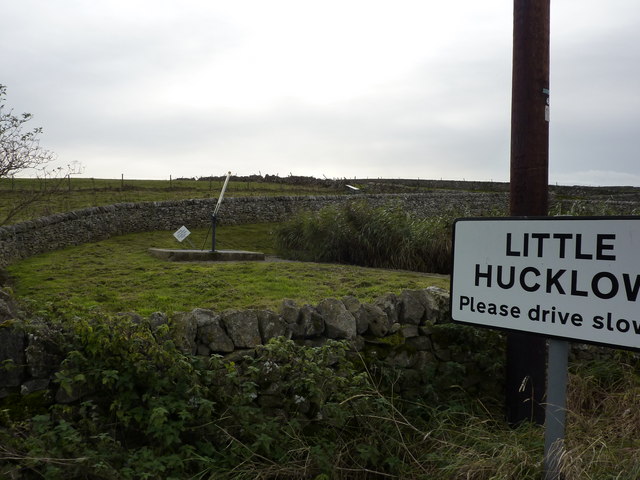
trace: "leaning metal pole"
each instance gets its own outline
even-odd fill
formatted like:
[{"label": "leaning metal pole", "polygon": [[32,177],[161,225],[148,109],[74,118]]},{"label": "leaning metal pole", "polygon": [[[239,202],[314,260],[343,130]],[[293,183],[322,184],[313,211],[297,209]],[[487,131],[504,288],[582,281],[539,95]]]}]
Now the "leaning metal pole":
[{"label": "leaning metal pole", "polygon": [[217,214],[219,210],[231,175],[231,171],[229,171],[226,178],[224,183],[217,203],[212,214],[211,220],[212,222],[212,244],[211,251],[215,253],[216,247],[216,236],[217,218]]},{"label": "leaning metal pole", "polygon": [[[511,149],[510,176],[510,216],[546,216],[548,212],[548,157],[549,123],[548,103],[549,97],[549,48],[550,26],[550,0],[514,0],[513,65],[512,82]],[[508,422],[514,426],[526,420],[542,425],[545,419],[544,398],[546,387],[546,338],[523,333],[510,333],[507,337],[506,401]]]}]

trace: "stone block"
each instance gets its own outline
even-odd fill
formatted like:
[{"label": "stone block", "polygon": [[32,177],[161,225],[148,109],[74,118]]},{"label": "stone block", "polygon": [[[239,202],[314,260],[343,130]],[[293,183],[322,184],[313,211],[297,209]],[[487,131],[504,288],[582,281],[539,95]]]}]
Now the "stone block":
[{"label": "stone block", "polygon": [[404,290],[401,294],[399,299],[400,309],[399,322],[405,324],[420,325],[425,315],[424,294],[421,290]]},{"label": "stone block", "polygon": [[401,335],[406,339],[407,339],[420,336],[419,331],[419,327],[416,325],[403,325],[400,331]]},{"label": "stone block", "polygon": [[197,314],[193,314],[193,311],[188,313],[179,313],[173,316],[171,324],[172,331],[172,335],[177,346],[183,353],[192,355],[196,354],[197,348],[196,338],[197,332]]},{"label": "stone block", "polygon": [[368,318],[362,316],[360,310],[353,314],[356,321],[356,331],[357,335],[362,335],[367,332],[368,329],[369,331],[369,325]]},{"label": "stone block", "polygon": [[[195,319],[197,330],[196,336],[197,354],[226,353],[232,352],[235,348],[231,339],[227,334],[221,323],[221,316],[212,311],[205,309],[196,309],[190,313]],[[205,347],[206,349],[200,347]]]},{"label": "stone block", "polygon": [[388,333],[389,335],[393,335],[397,333],[401,330],[402,326],[400,323],[396,322],[391,325],[391,326]]},{"label": "stone block", "polygon": [[291,338],[291,330],[286,322],[275,312],[268,310],[256,310],[255,312],[258,319],[259,329],[263,344],[265,344],[272,338],[282,337]]},{"label": "stone block", "polygon": [[0,287],[0,322],[5,320],[16,319],[19,317],[19,312],[17,304],[11,295],[9,290],[1,289]]},{"label": "stone block", "polygon": [[161,312],[154,312],[148,318],[147,322],[152,331],[156,331],[159,327],[168,323],[168,318],[166,314]]},{"label": "stone block", "polygon": [[26,338],[25,334],[22,330],[15,328],[7,322],[0,324],[0,388],[15,387],[20,386],[25,374],[25,366],[26,360],[25,356]]},{"label": "stone block", "polygon": [[372,335],[380,338],[386,336],[390,329],[391,325],[388,317],[384,310],[377,305],[367,304],[362,304],[358,313],[360,320],[366,323],[368,330]]},{"label": "stone block", "polygon": [[436,324],[447,323],[451,321],[450,304],[450,295],[448,291],[438,287],[432,286],[424,290],[425,308],[426,321]]},{"label": "stone block", "polygon": [[311,338],[321,336],[325,331],[326,327],[324,317],[315,308],[310,305],[304,305],[300,310],[300,314],[298,320],[298,326],[299,338]]},{"label": "stone block", "polygon": [[361,304],[359,300],[355,297],[351,295],[349,295],[342,298],[342,302],[347,310],[355,316],[355,315],[359,310],[361,306]]},{"label": "stone block", "polygon": [[221,317],[221,321],[224,326],[229,337],[236,348],[253,348],[262,344],[262,338],[260,334],[258,318],[254,310],[249,310],[245,311],[239,310],[230,310],[223,313]]},{"label": "stone block", "polygon": [[374,304],[384,311],[388,318],[390,324],[398,322],[398,315],[399,301],[398,296],[392,293],[388,293],[381,296],[375,300]]},{"label": "stone block", "polygon": [[196,354],[200,356],[210,356],[211,354],[211,350],[206,346],[202,344],[198,343],[197,347]]},{"label": "stone block", "polygon": [[28,334],[27,339],[27,346],[25,349],[25,358],[29,375],[34,378],[47,378],[59,369],[64,357],[58,346],[53,343],[51,339],[44,336],[47,332],[46,329],[38,334]]},{"label": "stone block", "polygon": [[21,395],[28,395],[35,392],[44,390],[48,389],[50,382],[49,378],[39,379],[32,379],[25,382],[21,385],[20,391]]},{"label": "stone block", "polygon": [[318,305],[317,309],[324,319],[326,331],[326,337],[334,339],[352,339],[356,337],[357,333],[355,317],[347,310],[343,303],[335,299],[325,299]]},{"label": "stone block", "polygon": [[407,338],[405,344],[420,351],[432,351],[433,347],[431,341],[428,337],[424,336],[415,336],[417,337]]},{"label": "stone block", "polygon": [[300,313],[300,309],[293,300],[285,299],[281,304],[279,312],[281,317],[286,323],[291,324],[296,324]]},{"label": "stone block", "polygon": [[395,367],[404,368],[409,368],[413,367],[416,363],[418,359],[417,352],[403,348],[393,352],[388,356],[386,360],[388,364]]}]

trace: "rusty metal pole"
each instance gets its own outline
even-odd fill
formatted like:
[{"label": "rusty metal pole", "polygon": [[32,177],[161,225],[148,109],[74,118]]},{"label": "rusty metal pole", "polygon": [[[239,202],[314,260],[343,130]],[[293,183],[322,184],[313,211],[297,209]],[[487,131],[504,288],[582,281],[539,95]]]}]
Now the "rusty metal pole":
[{"label": "rusty metal pole", "polygon": [[[511,148],[510,177],[510,215],[515,216],[546,216],[548,212],[549,76],[550,0],[514,0]],[[513,426],[527,420],[543,425],[545,416],[543,404],[546,386],[546,339],[527,334],[510,333],[507,340],[506,403],[507,419]]]}]

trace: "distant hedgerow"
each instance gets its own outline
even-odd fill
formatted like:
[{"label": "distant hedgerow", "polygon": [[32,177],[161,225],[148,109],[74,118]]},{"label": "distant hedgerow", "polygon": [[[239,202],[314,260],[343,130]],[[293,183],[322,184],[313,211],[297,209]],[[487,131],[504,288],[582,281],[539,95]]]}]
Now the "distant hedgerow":
[{"label": "distant hedgerow", "polygon": [[424,219],[416,219],[396,205],[373,207],[362,200],[324,208],[317,212],[301,212],[276,230],[276,249],[281,256],[292,259],[309,261],[345,263],[371,267],[402,269],[434,273],[449,273],[451,268],[451,226],[455,217],[450,213]]}]

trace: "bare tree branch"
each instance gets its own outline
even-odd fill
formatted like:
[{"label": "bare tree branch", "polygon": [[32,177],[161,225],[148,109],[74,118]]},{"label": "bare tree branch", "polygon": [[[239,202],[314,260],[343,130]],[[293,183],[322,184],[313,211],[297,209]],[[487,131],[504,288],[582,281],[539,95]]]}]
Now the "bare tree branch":
[{"label": "bare tree branch", "polygon": [[6,86],[0,84],[0,178],[5,178],[27,169],[40,169],[55,159],[54,153],[41,147],[38,138],[43,128],[37,127],[26,131],[26,123],[32,119],[32,115],[28,113],[18,115],[14,114],[12,109],[5,107]]},{"label": "bare tree branch", "polygon": [[0,225],[8,223],[28,207],[47,198],[62,188],[62,179],[73,174],[81,173],[81,167],[76,161],[69,165],[65,173],[61,167],[55,168],[50,168],[50,164],[56,159],[56,154],[40,146],[39,135],[43,132],[41,127],[29,129],[27,124],[33,117],[31,113],[14,114],[13,110],[5,105],[6,87],[0,83],[0,179],[9,178],[27,170],[35,170],[37,178],[46,183],[46,188],[21,191],[19,197],[13,200],[11,205],[0,217]]}]

